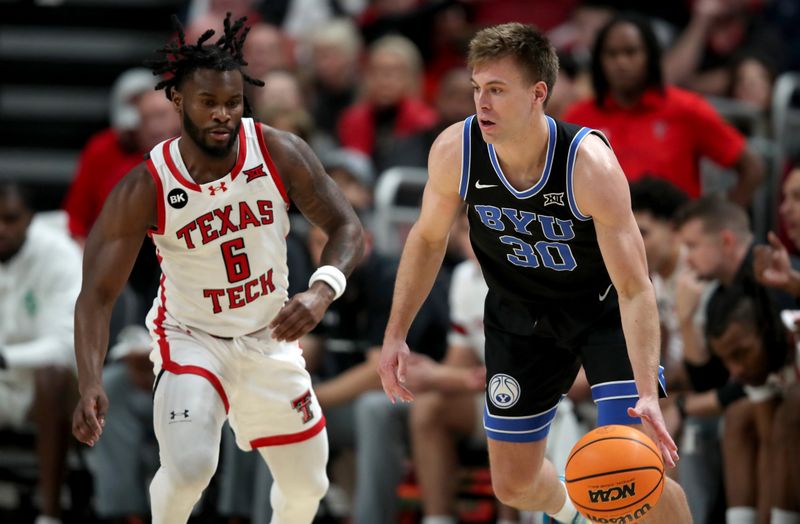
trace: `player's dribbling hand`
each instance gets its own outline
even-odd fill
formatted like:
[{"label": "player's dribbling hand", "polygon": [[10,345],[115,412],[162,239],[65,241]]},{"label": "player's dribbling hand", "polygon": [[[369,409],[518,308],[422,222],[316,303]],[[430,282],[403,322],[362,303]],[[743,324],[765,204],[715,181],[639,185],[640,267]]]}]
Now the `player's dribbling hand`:
[{"label": "player's dribbling hand", "polygon": [[677,446],[667,430],[660,408],[657,398],[649,398],[645,397],[638,400],[634,408],[628,408],[628,416],[641,418],[645,431],[655,442],[658,446],[661,452],[664,461],[667,466],[673,468],[679,459],[677,451]]},{"label": "player's dribbling hand", "polygon": [[384,340],[378,367],[378,372],[380,376],[383,388],[390,400],[395,403],[398,399],[407,402],[411,402],[414,397],[410,390],[405,386],[407,369],[407,362],[410,351],[404,340]]},{"label": "player's dribbling hand", "polygon": [[333,290],[326,284],[322,282],[315,282],[307,291],[294,295],[282,308],[269,325],[272,330],[272,337],[278,341],[294,341],[309,333],[321,320],[326,310],[334,298]]},{"label": "player's dribbling hand", "polygon": [[98,440],[103,430],[106,415],[109,403],[106,395],[101,385],[88,388],[82,393],[73,415],[72,431],[77,440],[86,444],[92,447]]}]

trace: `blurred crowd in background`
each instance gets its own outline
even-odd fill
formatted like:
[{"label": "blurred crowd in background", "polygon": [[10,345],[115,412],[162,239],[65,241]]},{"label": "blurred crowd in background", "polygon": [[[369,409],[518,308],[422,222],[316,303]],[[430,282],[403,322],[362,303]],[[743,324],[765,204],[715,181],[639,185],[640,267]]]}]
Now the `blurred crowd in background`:
[{"label": "blurred crowd in background", "polygon": [[[384,395],[374,369],[390,307],[397,258],[421,197],[428,151],[439,132],[475,112],[470,71],[465,68],[466,46],[477,29],[509,20],[533,24],[549,36],[559,55],[561,69],[546,112],[552,117],[599,129],[608,137],[631,184],[632,204],[645,244],[661,316],[664,364],[670,392],[663,411],[683,458],[671,475],[684,486],[696,524],[800,523],[800,396],[794,335],[800,283],[800,109],[800,2],[793,0],[677,0],[669,2],[622,0],[107,0],[1,0],[0,55],[4,68],[0,113],[0,225],[0,521],[24,523],[97,522],[140,524],[148,522],[147,486],[159,463],[152,421],[150,338],[143,324],[161,275],[151,242],[145,242],[126,290],[116,306],[104,382],[111,403],[102,440],[89,450],[70,436],[70,419],[76,396],[71,318],[81,279],[81,248],[111,189],[156,144],[180,132],[180,119],[142,62],[174,35],[168,16],[176,12],[191,44],[210,27],[220,32],[226,12],[247,17],[250,30],[244,51],[249,76],[265,81],[264,88],[245,87],[253,117],[306,139],[360,216],[367,232],[368,253],[317,329],[301,344],[329,425],[331,488],[320,510],[318,522],[380,524],[420,522],[425,515],[453,515],[457,522],[539,523],[540,517],[497,506],[487,476],[480,402],[484,385],[482,321],[485,286],[470,247],[466,220],[456,223],[442,271],[410,334],[409,387],[418,395],[415,404],[392,405]],[[225,431],[220,470],[193,517],[196,522],[268,523],[270,474],[260,460],[237,449],[231,431]],[[561,470],[572,444],[595,424],[589,385],[580,376],[554,422],[547,454]],[[289,244],[290,294],[303,290],[326,242],[325,234],[294,212]]]}]

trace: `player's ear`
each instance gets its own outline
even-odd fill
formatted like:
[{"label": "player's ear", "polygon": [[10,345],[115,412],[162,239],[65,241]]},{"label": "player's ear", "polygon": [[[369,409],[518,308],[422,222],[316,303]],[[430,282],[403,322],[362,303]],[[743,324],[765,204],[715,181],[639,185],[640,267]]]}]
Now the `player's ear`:
[{"label": "player's ear", "polygon": [[171,86],[167,88],[170,89],[170,99],[175,109],[178,113],[182,115],[182,108],[183,96],[177,88]]},{"label": "player's ear", "polygon": [[542,81],[538,81],[531,87],[532,102],[543,106],[547,98],[548,93],[548,89],[546,84]]}]

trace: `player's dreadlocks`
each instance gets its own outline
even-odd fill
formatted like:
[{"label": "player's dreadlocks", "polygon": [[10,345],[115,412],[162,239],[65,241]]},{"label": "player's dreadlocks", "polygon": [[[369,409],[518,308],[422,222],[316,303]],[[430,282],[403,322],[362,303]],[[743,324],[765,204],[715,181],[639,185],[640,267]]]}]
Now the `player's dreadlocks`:
[{"label": "player's dreadlocks", "polygon": [[241,69],[248,64],[243,57],[243,46],[250,28],[243,26],[247,18],[243,17],[231,23],[231,13],[228,12],[224,21],[223,35],[214,43],[207,43],[216,32],[210,28],[201,35],[196,44],[186,44],[184,28],[176,16],[172,16],[173,25],[178,35],[178,39],[157,50],[161,57],[146,61],[145,64],[153,70],[154,75],[161,75],[165,79],[156,84],[156,89],[164,89],[168,99],[172,100],[173,90],[179,88],[185,78],[198,69],[209,69],[219,71],[240,70],[245,81],[260,88],[265,83],[248,75]]}]

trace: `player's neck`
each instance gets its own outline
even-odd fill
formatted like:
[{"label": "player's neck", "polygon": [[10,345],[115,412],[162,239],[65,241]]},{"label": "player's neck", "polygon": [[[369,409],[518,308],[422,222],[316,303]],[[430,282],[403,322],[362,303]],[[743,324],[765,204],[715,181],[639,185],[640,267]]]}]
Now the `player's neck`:
[{"label": "player's neck", "polygon": [[228,174],[233,168],[237,159],[238,148],[238,138],[225,156],[218,157],[210,155],[198,146],[193,139],[184,132],[181,136],[178,145],[181,157],[186,168],[194,181],[199,184],[203,184],[217,180]]},{"label": "player's neck", "polygon": [[518,133],[506,141],[499,142],[493,145],[504,173],[510,181],[522,184],[535,183],[540,177],[545,163],[549,137],[549,133],[547,121],[543,112],[532,119],[531,123],[524,132]]}]

